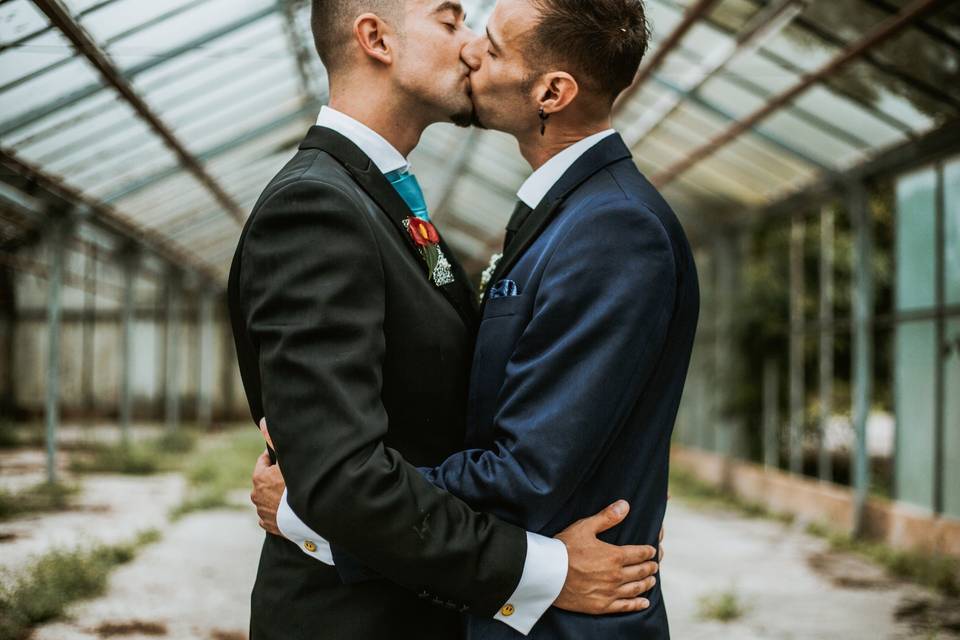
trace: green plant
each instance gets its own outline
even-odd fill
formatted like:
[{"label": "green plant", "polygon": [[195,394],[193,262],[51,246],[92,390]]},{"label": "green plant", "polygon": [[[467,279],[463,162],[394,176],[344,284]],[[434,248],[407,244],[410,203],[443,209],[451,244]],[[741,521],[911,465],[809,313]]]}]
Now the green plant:
[{"label": "green plant", "polygon": [[0,488],[0,521],[14,517],[22,514],[62,510],[70,507],[72,499],[79,491],[79,486],[56,483],[42,483],[14,493]]},{"label": "green plant", "polygon": [[200,447],[184,461],[183,468],[189,483],[188,493],[183,503],[171,513],[172,517],[177,518],[194,511],[230,507],[229,492],[250,486],[250,478],[256,458],[261,454],[265,446],[259,432],[254,429],[243,429],[230,432],[216,439],[209,441],[206,446]]},{"label": "green plant", "polygon": [[739,602],[737,594],[733,590],[703,597],[699,600],[699,614],[702,619],[707,620],[715,620],[726,623],[738,619],[744,614],[744,610],[742,606]]},{"label": "green plant", "polygon": [[135,475],[147,475],[177,469],[182,463],[183,456],[196,448],[198,438],[194,432],[182,429],[142,442],[109,445],[97,444],[89,445],[83,450],[77,451],[71,460],[71,470],[80,473],[117,473]]},{"label": "green plant", "polygon": [[91,548],[49,552],[37,558],[25,569],[9,579],[4,579],[0,592],[0,640],[19,640],[26,637],[29,630],[36,625],[60,618],[71,603],[100,595],[105,591],[109,574],[112,569],[133,559],[140,548],[157,541],[161,535],[155,530],[149,530],[140,534],[131,542],[113,545],[98,545]]},{"label": "green plant", "polygon": [[745,500],[730,492],[701,481],[691,474],[674,469],[670,472],[670,486],[671,494],[694,505],[705,506],[713,506],[730,509],[752,518],[769,518],[778,520],[787,524],[791,523],[794,518],[791,514],[772,512],[760,503]]},{"label": "green plant", "polygon": [[947,596],[960,596],[960,559],[951,556],[918,550],[898,550],[881,543],[856,539],[848,535],[836,532],[819,523],[811,523],[807,528],[807,532],[827,540],[833,549],[857,554],[878,563],[894,576],[935,589]]}]

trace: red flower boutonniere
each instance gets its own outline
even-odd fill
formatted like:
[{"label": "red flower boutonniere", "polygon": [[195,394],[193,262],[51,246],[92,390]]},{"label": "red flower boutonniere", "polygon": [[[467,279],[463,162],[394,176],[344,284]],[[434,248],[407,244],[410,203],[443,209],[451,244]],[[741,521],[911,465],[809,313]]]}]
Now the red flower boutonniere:
[{"label": "red flower boutonniere", "polygon": [[435,284],[441,287],[454,281],[450,264],[440,249],[439,244],[440,239],[437,230],[431,223],[414,216],[404,219],[404,225],[413,241],[418,248],[427,265],[428,273]]},{"label": "red flower boutonniere", "polygon": [[414,242],[420,247],[424,247],[432,245],[437,245],[439,242],[439,236],[435,228],[431,223],[416,217],[410,217],[406,219],[407,229]]}]

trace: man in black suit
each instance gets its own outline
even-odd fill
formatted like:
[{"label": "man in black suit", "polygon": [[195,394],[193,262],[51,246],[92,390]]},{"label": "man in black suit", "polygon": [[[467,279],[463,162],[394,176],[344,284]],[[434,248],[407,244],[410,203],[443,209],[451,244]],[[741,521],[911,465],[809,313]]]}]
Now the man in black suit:
[{"label": "man in black suit", "polygon": [[[478,318],[474,295],[460,266],[432,226],[417,183],[403,160],[429,124],[440,121],[469,122],[472,113],[467,72],[459,54],[471,36],[458,3],[429,0],[315,0],[313,22],[317,47],[330,75],[331,105],[301,144],[299,152],[265,189],[243,230],[229,277],[230,311],[242,377],[255,422],[268,415],[279,462],[288,481],[288,505],[333,547],[304,538],[302,548],[276,535],[266,536],[252,599],[251,638],[452,638],[461,635],[463,613],[496,619],[523,632],[555,601],[578,613],[620,613],[640,610],[650,604],[639,596],[653,586],[652,546],[610,546],[595,537],[623,519],[626,505],[617,504],[577,522],[553,538],[538,535],[473,509],[425,480],[413,465],[434,466],[463,446],[469,369]],[[350,572],[361,563],[375,568],[382,580]]]}]

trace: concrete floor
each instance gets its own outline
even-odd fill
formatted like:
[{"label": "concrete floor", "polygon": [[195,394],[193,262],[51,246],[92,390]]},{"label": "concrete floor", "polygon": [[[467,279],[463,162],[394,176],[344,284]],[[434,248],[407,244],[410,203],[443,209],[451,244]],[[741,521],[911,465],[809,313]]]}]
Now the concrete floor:
[{"label": "concrete floor", "polygon": [[[133,562],[114,571],[106,596],[71,607],[69,619],[37,629],[32,640],[84,640],[106,637],[137,639],[162,637],[180,640],[242,640],[249,616],[249,596],[263,536],[243,490],[233,497],[248,509],[199,512],[172,523],[165,519],[170,507],[180,501],[185,483],[176,475],[147,478],[88,476],[78,510],[0,524],[0,568],[21,568],[28,556],[56,546],[62,548],[93,540],[116,541],[131,539],[137,531],[156,526],[164,532],[160,541],[145,548]],[[859,640],[952,639],[960,636],[917,628],[915,620],[898,619],[896,612],[918,603],[939,601],[930,591],[892,580],[880,568],[852,556],[831,553],[824,541],[777,522],[745,518],[725,511],[694,508],[675,498],[668,506],[666,556],[661,574],[674,639],[681,640]],[[745,610],[741,617],[727,624],[701,618],[702,597],[732,592]]]},{"label": "concrete floor", "polygon": [[[896,611],[918,603],[940,604],[941,599],[925,589],[891,579],[882,568],[853,555],[833,553],[826,542],[803,532],[802,526],[791,527],[775,521],[746,518],[726,511],[694,509],[675,499],[669,504],[666,528],[666,558],[661,572],[673,637],[682,640],[716,639],[749,640],[896,640],[936,638],[943,640],[960,636],[920,628],[916,620],[897,619]],[[702,600],[723,593],[733,593],[745,612],[740,618],[726,624],[701,618]]]}]

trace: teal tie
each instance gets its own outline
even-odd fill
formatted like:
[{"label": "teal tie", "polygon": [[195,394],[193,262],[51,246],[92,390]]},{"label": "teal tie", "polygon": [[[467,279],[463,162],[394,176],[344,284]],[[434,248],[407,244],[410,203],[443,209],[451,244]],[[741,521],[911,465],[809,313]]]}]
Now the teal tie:
[{"label": "teal tie", "polygon": [[406,169],[402,169],[388,173],[385,176],[409,207],[416,217],[430,223],[428,208],[419,184],[415,176]]}]

